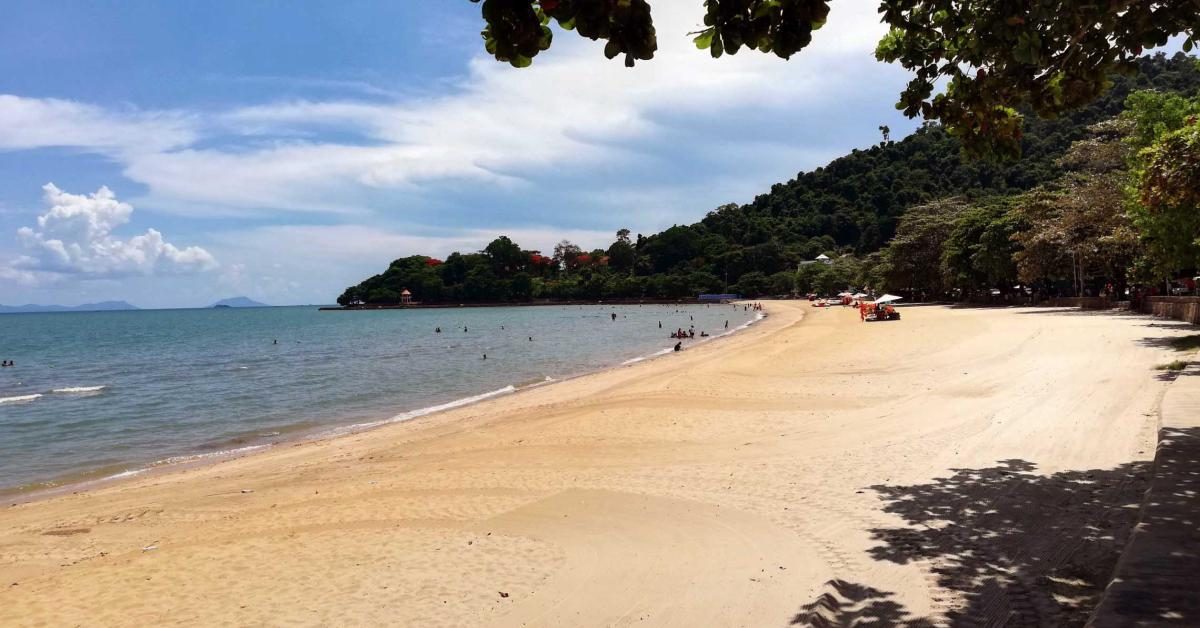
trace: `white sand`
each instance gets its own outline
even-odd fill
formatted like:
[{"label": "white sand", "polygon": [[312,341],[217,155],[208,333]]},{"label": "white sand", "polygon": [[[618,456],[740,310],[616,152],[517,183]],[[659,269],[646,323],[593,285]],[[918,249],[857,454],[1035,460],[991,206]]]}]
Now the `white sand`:
[{"label": "white sand", "polygon": [[861,324],[855,311],[782,301],[768,305],[773,316],[740,335],[677,354],[353,436],[281,448],[210,466],[127,480],[110,486],[0,510],[0,625],[268,625],[729,626],[848,625],[871,618],[892,625],[923,619],[946,624],[968,615],[990,625],[1077,624],[1106,579],[1132,521],[1153,449],[1157,404],[1164,385],[1150,368],[1170,353],[1140,341],[1173,333],[1142,318],[1026,310],[954,310],[937,307],[906,308],[901,322]]}]

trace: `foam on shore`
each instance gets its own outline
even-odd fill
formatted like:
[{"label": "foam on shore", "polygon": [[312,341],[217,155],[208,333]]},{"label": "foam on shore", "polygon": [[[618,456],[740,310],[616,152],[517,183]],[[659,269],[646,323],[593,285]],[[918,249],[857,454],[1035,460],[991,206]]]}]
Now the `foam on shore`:
[{"label": "foam on shore", "polygon": [[68,394],[77,393],[84,393],[97,392],[105,389],[107,387],[103,385],[99,385],[97,386],[88,386],[72,387],[56,388],[51,390],[52,393]]},{"label": "foam on shore", "polygon": [[5,397],[0,397],[0,404],[11,403],[19,403],[32,401],[44,396],[40,393]]}]

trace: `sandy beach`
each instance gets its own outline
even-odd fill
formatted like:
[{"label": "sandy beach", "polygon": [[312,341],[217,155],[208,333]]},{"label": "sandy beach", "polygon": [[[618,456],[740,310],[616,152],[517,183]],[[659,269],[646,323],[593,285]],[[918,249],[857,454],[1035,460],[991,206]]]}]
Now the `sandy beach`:
[{"label": "sandy beach", "polygon": [[709,626],[847,625],[872,619],[887,625],[1082,625],[1105,585],[1136,516],[1154,453],[1158,403],[1167,385],[1152,368],[1175,357],[1161,340],[1182,332],[1140,316],[1044,309],[905,308],[899,322],[862,324],[854,309],[815,310],[806,302],[774,302],[766,320],[737,335],[673,355],[342,438],[290,445],[209,466],[177,470],[0,509],[0,626],[110,625]]}]

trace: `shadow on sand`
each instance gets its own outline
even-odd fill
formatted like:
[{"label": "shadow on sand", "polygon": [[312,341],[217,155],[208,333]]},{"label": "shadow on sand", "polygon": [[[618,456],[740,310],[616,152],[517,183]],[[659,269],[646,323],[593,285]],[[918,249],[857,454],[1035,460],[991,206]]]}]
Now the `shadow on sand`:
[{"label": "shadow on sand", "polygon": [[876,626],[881,627],[902,626],[916,628],[931,628],[933,624],[921,618],[914,617],[900,604],[891,599],[894,594],[862,585],[835,579],[825,583],[826,592],[810,603],[803,606],[790,623],[795,626],[814,626],[819,628],[849,626]]},{"label": "shadow on sand", "polygon": [[1094,628],[1125,626],[1200,626],[1200,527],[1197,523],[1197,509],[1200,503],[1200,428],[1180,428],[1164,427],[1161,432],[1153,487],[1148,495],[1138,528],[1125,552],[1113,583],[1096,615]]},{"label": "shadow on sand", "polygon": [[899,516],[907,525],[870,530],[878,544],[869,551],[873,559],[901,564],[921,563],[930,575],[928,585],[945,593],[943,598],[934,597],[937,617],[914,617],[887,592],[861,584],[832,580],[823,595],[801,608],[792,625],[823,626],[873,625],[878,626],[1082,626],[1099,601],[1136,522],[1151,470],[1150,463],[1132,463],[1109,469],[1038,474],[1035,464],[1022,460],[1006,460],[982,469],[954,469],[952,475],[924,484],[905,486],[878,485],[871,487],[883,501],[883,510]]}]

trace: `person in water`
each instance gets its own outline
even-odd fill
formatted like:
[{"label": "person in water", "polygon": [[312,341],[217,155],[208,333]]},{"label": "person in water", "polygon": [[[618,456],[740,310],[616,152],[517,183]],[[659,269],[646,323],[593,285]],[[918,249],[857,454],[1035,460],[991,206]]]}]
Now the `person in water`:
[{"label": "person in water", "polygon": [[674,346],[674,351],[678,353],[681,349],[682,342],[677,342]]},{"label": "person in water", "polygon": [[724,326],[725,329],[728,329],[729,325],[729,321],[727,320],[726,319]]},{"label": "person in water", "polygon": [[612,313],[611,314],[611,320],[614,321],[616,320],[617,316],[615,312],[614,312]]},{"label": "person in water", "polygon": [[435,333],[441,333],[441,331],[440,326],[435,328]]}]

